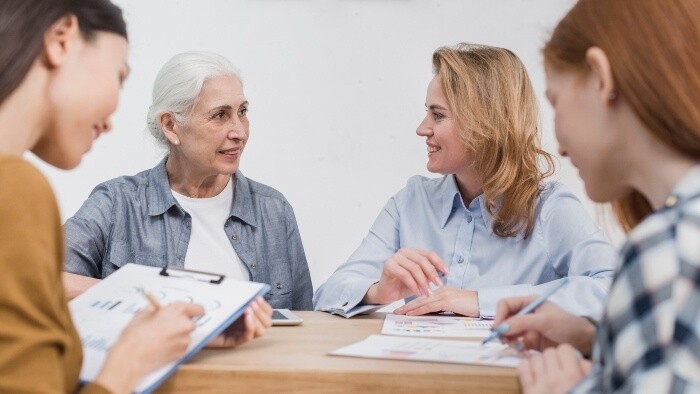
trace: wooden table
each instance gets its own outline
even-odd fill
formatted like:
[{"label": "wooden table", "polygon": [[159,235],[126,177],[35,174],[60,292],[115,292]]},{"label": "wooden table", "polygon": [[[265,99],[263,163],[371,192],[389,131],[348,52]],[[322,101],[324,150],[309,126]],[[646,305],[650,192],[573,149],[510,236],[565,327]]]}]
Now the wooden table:
[{"label": "wooden table", "polygon": [[515,369],[504,368],[408,361],[398,361],[331,356],[326,355],[331,351],[363,339],[372,334],[380,333],[383,322],[384,314],[375,314],[347,319],[321,312],[295,312],[305,320],[301,326],[273,327],[262,337],[233,350],[203,350],[189,362],[181,366],[175,374],[159,388],[158,393],[263,393],[271,392],[290,393],[411,393],[415,392],[428,393],[515,393],[520,391]]}]

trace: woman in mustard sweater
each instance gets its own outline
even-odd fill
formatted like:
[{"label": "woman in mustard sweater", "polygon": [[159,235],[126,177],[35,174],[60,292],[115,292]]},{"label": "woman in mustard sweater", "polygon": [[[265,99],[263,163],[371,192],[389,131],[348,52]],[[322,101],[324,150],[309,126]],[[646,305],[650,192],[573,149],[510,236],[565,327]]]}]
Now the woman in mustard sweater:
[{"label": "woman in mustard sweater", "polygon": [[[30,150],[43,160],[59,168],[68,169],[75,167],[100,133],[109,130],[109,117],[116,108],[121,83],[128,74],[126,26],[120,10],[108,0],[3,0],[0,4],[0,161],[0,338],[0,392],[73,392],[77,390],[82,357],[80,341],[70,317],[61,280],[64,252],[64,242],[56,200],[46,179],[21,156]],[[103,368],[95,382],[82,388],[82,392],[130,392],[144,375],[180,357],[187,348],[194,325],[192,318],[204,313],[202,307],[195,304],[175,303],[156,310],[146,310],[139,312],[111,349]],[[229,338],[219,338],[219,343],[235,344],[261,334],[269,324],[270,309],[265,303],[256,301],[245,317],[245,332]]]}]

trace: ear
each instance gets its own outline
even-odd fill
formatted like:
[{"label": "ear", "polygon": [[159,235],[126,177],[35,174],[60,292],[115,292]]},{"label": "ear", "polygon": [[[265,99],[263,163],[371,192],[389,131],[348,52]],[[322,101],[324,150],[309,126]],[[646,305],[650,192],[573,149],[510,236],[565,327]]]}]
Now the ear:
[{"label": "ear", "polygon": [[586,53],[586,60],[591,70],[593,79],[594,78],[601,101],[607,105],[611,105],[615,100],[617,98],[618,94],[608,58],[604,51],[598,47],[590,47]]},{"label": "ear", "polygon": [[80,32],[77,17],[73,15],[69,15],[61,18],[57,21],[48,29],[44,35],[44,58],[50,68],[54,68],[64,63],[70,50],[80,37]]},{"label": "ear", "polygon": [[175,120],[173,114],[169,112],[166,112],[161,114],[159,119],[162,130],[166,138],[170,143],[175,145],[179,145],[180,141],[178,134],[180,133],[180,127]]}]

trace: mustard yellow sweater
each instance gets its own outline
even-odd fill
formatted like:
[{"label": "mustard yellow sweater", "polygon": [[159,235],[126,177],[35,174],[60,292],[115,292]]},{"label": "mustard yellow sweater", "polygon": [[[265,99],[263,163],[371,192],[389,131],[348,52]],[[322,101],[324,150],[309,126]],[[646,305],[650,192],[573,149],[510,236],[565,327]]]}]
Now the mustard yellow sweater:
[{"label": "mustard yellow sweater", "polygon": [[[0,392],[22,393],[26,392],[47,393],[72,393],[78,389],[78,380],[82,357],[81,343],[71,320],[61,280],[64,252],[64,241],[57,204],[50,186],[40,172],[22,158],[13,156],[0,156]],[[105,389],[95,384],[82,387],[81,393],[106,393]]]}]

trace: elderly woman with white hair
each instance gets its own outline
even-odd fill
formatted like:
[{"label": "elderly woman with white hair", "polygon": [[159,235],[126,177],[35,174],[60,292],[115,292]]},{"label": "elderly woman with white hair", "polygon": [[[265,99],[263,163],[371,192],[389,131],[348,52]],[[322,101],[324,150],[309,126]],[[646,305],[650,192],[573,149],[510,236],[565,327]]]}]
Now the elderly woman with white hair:
[{"label": "elderly woman with white hair", "polygon": [[[155,167],[132,176],[123,176],[98,185],[80,209],[64,226],[68,245],[64,281],[69,296],[75,296],[128,263],[216,272],[237,279],[268,283],[272,290],[264,296],[273,308],[312,310],[312,285],[307,262],[292,207],[281,193],[270,187],[246,178],[239,170],[239,162],[249,136],[248,103],[236,67],[217,53],[190,52],[176,55],[162,67],[153,86],[153,99],[147,118],[149,132],[168,149],[167,156]],[[262,301],[257,307],[270,307]]]}]

